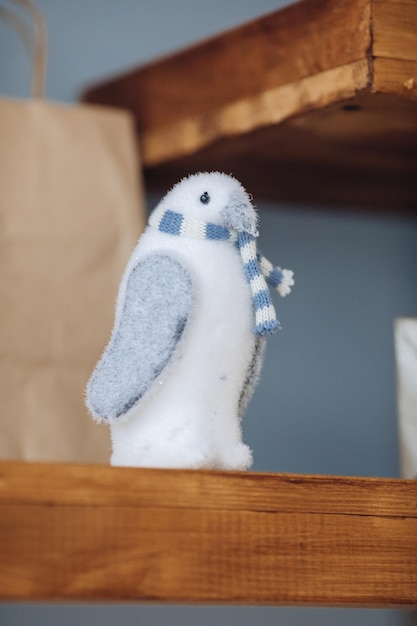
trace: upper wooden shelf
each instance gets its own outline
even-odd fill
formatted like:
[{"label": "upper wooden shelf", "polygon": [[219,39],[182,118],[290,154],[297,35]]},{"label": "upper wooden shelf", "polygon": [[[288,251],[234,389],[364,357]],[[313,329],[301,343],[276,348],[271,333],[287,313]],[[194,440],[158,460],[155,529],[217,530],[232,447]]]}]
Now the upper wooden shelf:
[{"label": "upper wooden shelf", "polygon": [[4,600],[115,601],[127,600],[161,602],[389,607],[417,607],[417,481],[384,479],[222,472],[141,469],[85,465],[4,463],[0,464],[0,598]]},{"label": "upper wooden shelf", "polygon": [[408,210],[417,209],[417,2],[413,0],[305,0],[168,57],[87,89],[84,95],[85,101],[129,109],[135,116],[147,183],[150,188],[162,189],[192,171],[218,169],[235,174],[256,197],[272,200]]}]

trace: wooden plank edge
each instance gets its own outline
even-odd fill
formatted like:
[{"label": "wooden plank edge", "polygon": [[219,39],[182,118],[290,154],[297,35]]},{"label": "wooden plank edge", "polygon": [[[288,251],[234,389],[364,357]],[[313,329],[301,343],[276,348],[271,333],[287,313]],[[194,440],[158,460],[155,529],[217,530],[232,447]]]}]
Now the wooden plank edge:
[{"label": "wooden plank edge", "polygon": [[29,463],[0,463],[0,597],[6,600],[64,600],[212,603],[248,603],[272,605],[406,607],[417,606],[417,482],[391,479],[288,475],[254,473],[116,468],[100,466]]},{"label": "wooden plank edge", "polygon": [[376,57],[397,60],[402,60],[417,61],[417,4],[412,0],[371,0],[372,42],[372,54]]},{"label": "wooden plank edge", "polygon": [[0,598],[7,600],[44,601],[121,601],[201,603],[324,606],[417,607],[417,519],[353,515],[348,518],[333,514],[270,513],[233,510],[214,510],[116,507],[88,505],[59,507],[46,504],[29,506],[15,504],[0,509]]},{"label": "wooden plank edge", "polygon": [[252,97],[266,90],[288,84],[315,74],[362,59],[370,54],[371,36],[371,0],[353,0],[348,3],[343,0],[304,0],[290,5],[181,50],[114,78],[88,88],[82,96],[85,101],[126,108],[134,114],[139,132],[169,126],[189,117],[202,116],[219,107]]},{"label": "wooden plank edge", "polygon": [[246,98],[221,107],[201,116],[190,117],[171,125],[153,130],[144,130],[140,136],[141,153],[143,162],[146,167],[154,167],[195,152],[220,139],[227,137],[236,136],[273,124],[277,124],[291,117],[341,101],[351,98],[369,87],[370,75],[369,63],[367,59],[362,59],[355,62],[320,73],[286,85],[271,89],[250,98]]},{"label": "wooden plank edge", "polygon": [[371,91],[375,93],[379,93],[393,94],[413,101],[417,104],[417,61],[396,59],[378,58],[378,57],[373,60],[373,74]]},{"label": "wooden plank edge", "polygon": [[298,475],[251,472],[235,472],[200,470],[175,470],[113,467],[100,465],[61,464],[11,462],[0,462],[0,505],[5,506],[11,505],[90,506],[126,506],[136,508],[156,507],[161,508],[197,508],[201,510],[240,510],[256,512],[291,512],[329,514],[417,518],[417,481],[402,479]]}]

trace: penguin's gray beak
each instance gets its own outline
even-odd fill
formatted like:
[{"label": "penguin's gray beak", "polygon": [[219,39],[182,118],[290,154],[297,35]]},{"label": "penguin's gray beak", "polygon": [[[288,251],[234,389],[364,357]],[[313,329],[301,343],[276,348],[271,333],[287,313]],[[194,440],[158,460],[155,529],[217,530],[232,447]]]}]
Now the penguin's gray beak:
[{"label": "penguin's gray beak", "polygon": [[258,220],[257,214],[254,208],[246,194],[240,193],[235,193],[230,196],[228,204],[223,208],[220,214],[223,220],[223,223],[226,228],[234,230],[237,232],[246,232],[254,237],[258,236],[257,224]]}]

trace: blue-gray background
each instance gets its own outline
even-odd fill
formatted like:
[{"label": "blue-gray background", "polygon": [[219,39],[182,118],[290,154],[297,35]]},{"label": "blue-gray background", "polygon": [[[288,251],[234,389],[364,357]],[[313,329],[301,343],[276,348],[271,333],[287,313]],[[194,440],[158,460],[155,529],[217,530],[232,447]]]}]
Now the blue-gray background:
[{"label": "blue-gray background", "polygon": [[[270,338],[263,377],[244,422],[245,441],[254,449],[254,470],[395,477],[399,474],[393,322],[396,317],[417,315],[417,222],[409,218],[353,212],[348,207],[331,210],[258,204],[261,217],[261,246],[267,257],[296,272],[296,288],[285,300],[275,299],[284,330],[278,337]],[[47,95],[51,100],[75,101],[84,86],[111,74],[141,64],[287,4],[284,0],[152,0],[37,0],[49,26],[49,63]],[[346,625],[350,624],[392,626],[406,623],[407,615],[392,611],[281,608],[97,606],[4,605],[0,606],[1,626],[112,624],[181,625],[236,624]],[[31,72],[26,54],[13,31],[0,23],[0,95],[27,97]],[[150,208],[158,200],[149,196]]]}]

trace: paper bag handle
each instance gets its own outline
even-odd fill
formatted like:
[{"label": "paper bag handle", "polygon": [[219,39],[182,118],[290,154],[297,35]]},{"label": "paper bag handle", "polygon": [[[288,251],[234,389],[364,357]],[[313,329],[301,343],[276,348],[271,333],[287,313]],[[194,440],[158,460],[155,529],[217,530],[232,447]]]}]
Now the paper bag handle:
[{"label": "paper bag handle", "polygon": [[29,13],[33,29],[32,33],[25,21],[13,10],[4,7],[0,7],[0,17],[10,24],[15,30],[24,44],[28,51],[32,61],[32,76],[31,93],[33,98],[43,98],[45,94],[46,74],[47,36],[47,30],[45,21],[40,11],[31,0],[11,0]]}]

